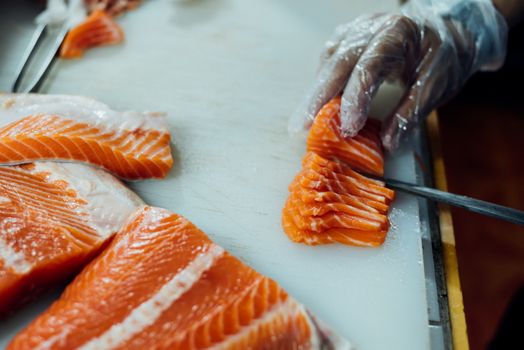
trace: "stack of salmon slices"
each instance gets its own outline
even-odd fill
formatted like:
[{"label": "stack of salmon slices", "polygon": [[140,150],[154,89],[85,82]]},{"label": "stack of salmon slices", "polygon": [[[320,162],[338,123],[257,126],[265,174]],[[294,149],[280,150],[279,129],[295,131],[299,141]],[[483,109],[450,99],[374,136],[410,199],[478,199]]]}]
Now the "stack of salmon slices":
[{"label": "stack of salmon slices", "polygon": [[289,187],[290,194],[285,204],[282,215],[282,223],[285,232],[292,241],[313,245],[338,242],[349,245],[377,247],[384,242],[389,226],[387,214],[389,206],[395,195],[393,191],[385,187],[384,183],[365,176],[359,172],[375,175],[382,175],[384,171],[384,157],[379,136],[380,124],[371,119],[355,138],[345,138],[340,131],[340,98],[336,98],[324,106],[315,119],[307,139],[307,152],[302,162],[302,170],[294,179]]}]

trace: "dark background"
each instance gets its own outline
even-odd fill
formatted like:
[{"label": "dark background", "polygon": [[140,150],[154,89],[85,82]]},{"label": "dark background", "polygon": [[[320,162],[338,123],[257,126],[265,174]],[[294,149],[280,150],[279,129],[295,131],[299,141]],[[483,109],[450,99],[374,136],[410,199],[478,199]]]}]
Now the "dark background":
[{"label": "dark background", "polygon": [[[507,60],[503,68],[495,73],[480,73],[472,77],[458,96],[439,110],[442,145],[449,191],[463,194],[524,210],[524,22],[510,31]],[[470,346],[472,350],[487,349],[524,349],[524,291],[517,298],[517,293],[524,284],[524,228],[457,209],[452,211],[454,224],[460,275],[463,293]]]}]

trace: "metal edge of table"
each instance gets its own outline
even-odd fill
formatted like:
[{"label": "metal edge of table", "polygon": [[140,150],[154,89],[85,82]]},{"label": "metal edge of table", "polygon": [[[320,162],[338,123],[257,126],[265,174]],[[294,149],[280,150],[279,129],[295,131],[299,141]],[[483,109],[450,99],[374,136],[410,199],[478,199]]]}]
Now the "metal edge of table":
[{"label": "metal edge of table", "polygon": [[[439,289],[440,299],[446,300],[446,303],[441,303],[441,313],[449,316],[449,320],[451,342],[453,349],[465,350],[469,350],[466,321],[456,252],[454,232],[451,213],[449,206],[431,204],[430,211],[433,211],[439,215],[433,217],[438,219],[434,224],[432,231],[433,250],[434,254],[441,254],[442,266],[434,266],[437,273],[437,285],[440,281],[443,285]],[[441,190],[447,191],[447,182],[445,172],[445,167],[441,149],[439,124],[437,112],[433,112],[426,121],[426,128],[422,131],[426,133],[428,144],[430,173],[433,181],[428,185],[432,185]]]}]

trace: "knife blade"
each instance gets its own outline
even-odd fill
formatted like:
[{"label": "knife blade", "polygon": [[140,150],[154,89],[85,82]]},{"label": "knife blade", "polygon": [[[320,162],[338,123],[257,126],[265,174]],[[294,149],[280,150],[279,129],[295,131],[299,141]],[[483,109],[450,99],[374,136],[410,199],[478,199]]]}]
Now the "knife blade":
[{"label": "knife blade", "polygon": [[524,225],[524,211],[519,210],[466,196],[451,193],[432,188],[405,182],[394,179],[365,174],[367,176],[383,182],[392,189],[438,202],[461,208],[480,214],[504,220],[515,224]]}]

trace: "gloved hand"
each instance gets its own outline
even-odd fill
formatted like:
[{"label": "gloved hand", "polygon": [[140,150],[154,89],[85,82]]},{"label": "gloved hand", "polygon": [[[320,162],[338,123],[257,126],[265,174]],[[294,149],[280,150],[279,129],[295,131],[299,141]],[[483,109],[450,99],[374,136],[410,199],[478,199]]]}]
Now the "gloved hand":
[{"label": "gloved hand", "polygon": [[326,44],[316,82],[303,103],[289,121],[289,132],[294,133],[308,127],[321,107],[337,94],[342,94],[341,113],[341,133],[348,137],[356,135],[366,122],[371,102],[381,84],[386,80],[401,80],[406,86],[407,90],[396,109],[386,121],[383,127],[382,140],[387,151],[395,149],[401,139],[422,117],[457,93],[471,75],[479,70],[494,70],[499,68],[505,60],[507,25],[504,19],[489,0],[413,0],[401,8],[401,14],[384,14],[364,16],[337,28],[332,39]]}]

